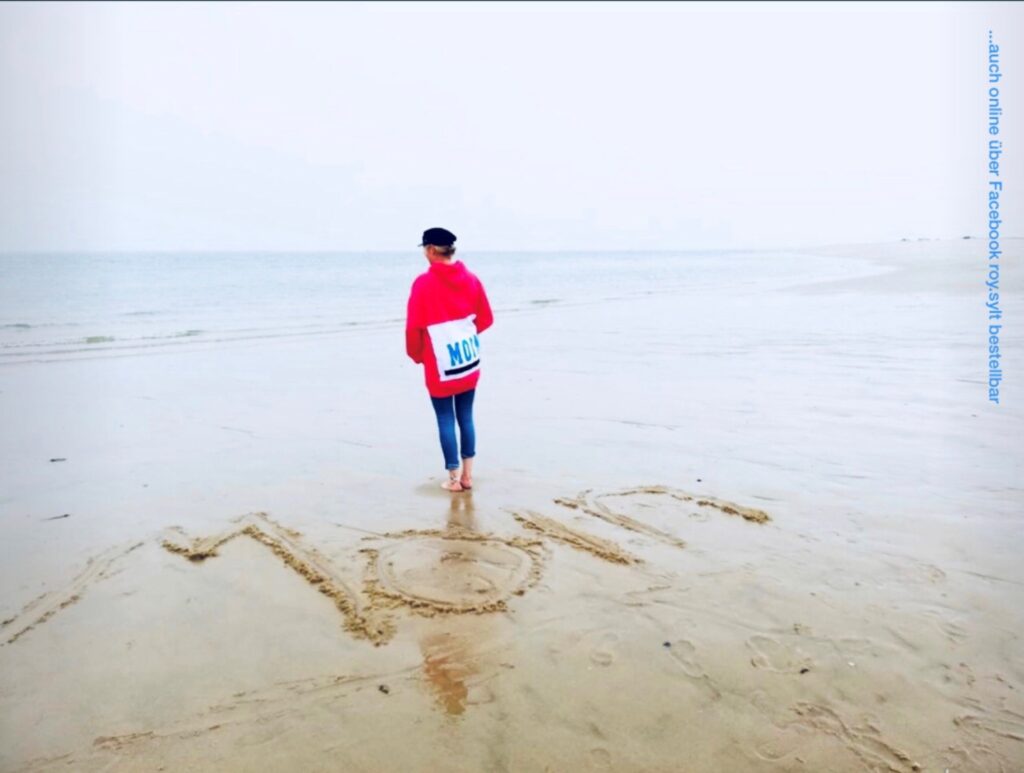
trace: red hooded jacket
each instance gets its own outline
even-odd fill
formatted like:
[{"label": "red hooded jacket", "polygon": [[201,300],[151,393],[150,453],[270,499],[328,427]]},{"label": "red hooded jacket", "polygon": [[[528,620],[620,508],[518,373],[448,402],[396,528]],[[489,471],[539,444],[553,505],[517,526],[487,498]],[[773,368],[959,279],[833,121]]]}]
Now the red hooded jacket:
[{"label": "red hooded jacket", "polygon": [[482,282],[459,261],[449,263],[435,262],[413,282],[408,303],[406,330],[406,351],[413,361],[424,365],[425,384],[432,397],[446,397],[475,388],[480,377],[480,344],[478,335],[493,324],[493,316]]}]

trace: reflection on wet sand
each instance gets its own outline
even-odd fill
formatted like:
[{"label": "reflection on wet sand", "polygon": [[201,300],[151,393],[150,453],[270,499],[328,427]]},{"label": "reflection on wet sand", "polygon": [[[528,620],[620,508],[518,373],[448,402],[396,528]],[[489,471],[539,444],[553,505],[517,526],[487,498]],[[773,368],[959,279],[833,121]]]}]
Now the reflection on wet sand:
[{"label": "reflection on wet sand", "polygon": [[450,529],[455,528],[475,532],[479,531],[471,492],[466,492],[460,496],[451,498],[450,507],[447,520],[447,524]]},{"label": "reflection on wet sand", "polygon": [[[466,627],[461,624],[470,618],[445,618],[429,628],[440,629],[425,633],[420,640],[420,646],[423,657],[423,673],[431,690],[435,693],[438,704],[450,715],[460,715],[464,713],[469,696],[469,681],[479,673],[480,664],[474,648],[478,632],[452,629]],[[473,618],[478,621],[488,618]]]},{"label": "reflection on wet sand", "polygon": [[[423,658],[423,674],[430,689],[435,693],[437,703],[450,717],[464,714],[467,705],[482,700],[475,686],[486,679],[486,675],[494,672],[493,664],[485,664],[486,644],[495,640],[497,623],[493,615],[471,616],[460,615],[431,618],[418,639]],[[480,565],[488,560],[480,550],[483,546],[460,540],[457,547],[441,553],[436,571],[444,576],[451,587],[468,587],[480,577]],[[447,528],[458,533],[479,532],[472,495],[452,497],[447,517]]]}]

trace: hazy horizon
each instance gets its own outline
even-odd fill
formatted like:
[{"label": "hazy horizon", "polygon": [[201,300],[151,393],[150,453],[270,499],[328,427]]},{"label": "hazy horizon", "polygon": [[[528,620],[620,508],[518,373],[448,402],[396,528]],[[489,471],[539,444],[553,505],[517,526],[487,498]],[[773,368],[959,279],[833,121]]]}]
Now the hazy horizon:
[{"label": "hazy horizon", "polygon": [[[1004,127],[1017,126],[1021,91],[1014,64],[1024,27],[1019,3],[396,3],[94,4],[21,3],[0,5],[0,94],[6,119],[0,127],[0,252],[395,252],[415,249],[424,228],[440,225],[455,231],[463,251],[657,251],[798,249],[831,244],[978,237],[984,228],[987,29],[1005,49]],[[1021,199],[1005,196],[1005,235],[1020,234]],[[1004,177],[1017,180],[1016,148],[1007,144]]]},{"label": "hazy horizon", "polygon": [[[958,241],[969,237],[916,237],[858,242],[833,242],[808,245],[761,247],[701,247],[623,248],[587,247],[556,249],[525,248],[521,249],[496,249],[484,247],[459,247],[455,259],[474,253],[483,254],[572,254],[576,253],[595,254],[630,253],[764,252],[770,253],[840,246],[856,246],[860,244],[891,244],[895,242],[946,241]],[[416,246],[409,248],[337,249],[333,248],[303,249],[282,247],[270,249],[261,248],[193,249],[156,248],[136,249],[96,249],[0,250],[0,255],[81,255],[85,256],[131,254],[180,254],[199,255],[203,254],[220,255],[242,254],[249,255],[309,255],[314,254],[337,255],[387,255],[420,254],[422,248]],[[1024,237],[1002,237],[1003,242],[1024,239]],[[968,235],[971,240],[980,240],[982,236]]]}]

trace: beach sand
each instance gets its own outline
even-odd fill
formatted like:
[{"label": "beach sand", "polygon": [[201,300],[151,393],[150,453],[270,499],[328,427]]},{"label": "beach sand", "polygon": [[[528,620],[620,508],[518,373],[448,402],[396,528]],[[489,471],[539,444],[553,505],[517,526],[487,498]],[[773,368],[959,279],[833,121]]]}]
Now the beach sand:
[{"label": "beach sand", "polygon": [[[781,276],[772,291],[752,290],[724,264],[717,291],[652,291],[578,303],[547,302],[500,314],[483,339],[485,364],[476,401],[478,459],[473,492],[446,493],[434,420],[418,369],[403,357],[400,325],[316,337],[181,347],[143,355],[65,357],[0,366],[2,490],[0,494],[0,770],[728,771],[1024,771],[1024,573],[1022,550],[1023,327],[1005,327],[1002,405],[987,403],[983,246],[978,240],[928,241],[808,249],[836,261],[836,276]],[[1022,319],[1020,276],[1004,271],[1006,319]],[[1019,262],[1021,240],[1006,240],[1007,264]]]}]

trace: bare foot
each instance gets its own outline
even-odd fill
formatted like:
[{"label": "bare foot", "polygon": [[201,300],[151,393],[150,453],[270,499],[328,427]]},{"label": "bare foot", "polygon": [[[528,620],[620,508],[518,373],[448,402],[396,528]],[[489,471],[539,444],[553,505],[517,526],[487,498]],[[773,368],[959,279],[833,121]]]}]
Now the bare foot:
[{"label": "bare foot", "polygon": [[463,469],[460,481],[462,488],[467,490],[472,488],[472,479],[473,457],[463,459]]},{"label": "bare foot", "polygon": [[454,492],[462,491],[464,489],[458,479],[451,478],[450,479],[442,483],[441,486],[443,489]]}]

